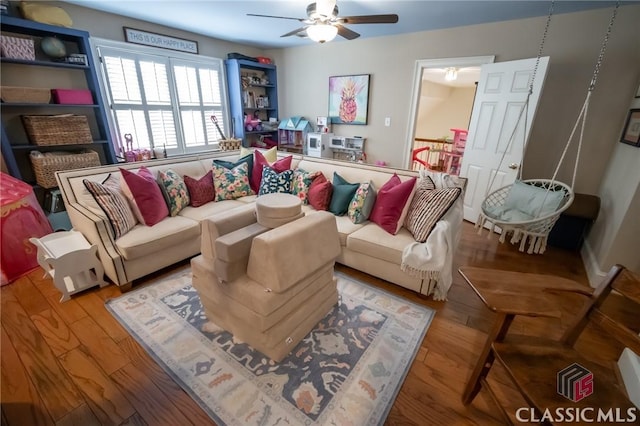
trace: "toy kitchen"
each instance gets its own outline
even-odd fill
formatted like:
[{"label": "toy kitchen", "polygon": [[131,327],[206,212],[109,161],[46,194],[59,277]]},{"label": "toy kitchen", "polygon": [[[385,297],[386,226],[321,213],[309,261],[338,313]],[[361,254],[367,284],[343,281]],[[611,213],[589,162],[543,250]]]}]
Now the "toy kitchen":
[{"label": "toy kitchen", "polygon": [[306,155],[314,157],[330,158],[358,162],[363,162],[367,159],[364,150],[366,138],[358,136],[348,137],[335,135],[329,132],[329,127],[327,117],[318,117],[317,124],[318,131],[307,133]]}]

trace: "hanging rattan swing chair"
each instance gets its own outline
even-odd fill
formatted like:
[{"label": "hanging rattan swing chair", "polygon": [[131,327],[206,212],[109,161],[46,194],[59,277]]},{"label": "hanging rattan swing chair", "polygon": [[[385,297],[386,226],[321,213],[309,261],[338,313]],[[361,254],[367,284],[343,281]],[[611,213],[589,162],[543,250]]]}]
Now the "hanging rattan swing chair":
[{"label": "hanging rattan swing chair", "polygon": [[[514,184],[508,185],[489,193],[497,175],[495,172],[490,180],[476,225],[479,235],[484,227],[490,228],[489,239],[498,227],[501,231],[499,242],[504,243],[510,234],[512,244],[519,244],[519,251],[523,252],[541,254],[545,251],[549,233],[562,212],[570,206],[574,199],[574,187],[579,161],[590,98],[594,89],[619,5],[619,0],[614,8],[587,92],[586,98],[551,179],[532,179],[522,180],[522,166]],[[503,152],[498,171],[513,140],[520,120],[524,117],[524,127],[526,136],[528,103],[533,90],[533,85],[553,12],[554,2],[552,1],[531,80],[528,94],[506,148]],[[580,132],[571,185],[555,180],[579,126]],[[524,207],[519,204],[525,199],[530,203]]]}]

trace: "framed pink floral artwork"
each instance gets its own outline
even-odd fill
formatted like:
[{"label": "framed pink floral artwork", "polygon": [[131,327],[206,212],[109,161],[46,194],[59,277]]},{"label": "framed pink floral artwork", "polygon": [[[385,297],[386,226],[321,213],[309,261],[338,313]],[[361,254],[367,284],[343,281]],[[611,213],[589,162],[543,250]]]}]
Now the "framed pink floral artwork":
[{"label": "framed pink floral artwork", "polygon": [[363,125],[367,124],[370,74],[363,74],[361,75],[335,76],[329,77],[329,116],[332,124],[344,124]]}]

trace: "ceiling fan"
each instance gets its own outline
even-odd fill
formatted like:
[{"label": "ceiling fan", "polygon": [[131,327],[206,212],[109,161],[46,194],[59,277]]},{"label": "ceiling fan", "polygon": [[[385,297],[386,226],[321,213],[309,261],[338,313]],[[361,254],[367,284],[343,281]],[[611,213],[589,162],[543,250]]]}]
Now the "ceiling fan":
[{"label": "ceiling fan", "polygon": [[344,24],[365,24],[398,23],[398,15],[394,14],[365,15],[357,16],[338,16],[339,10],[335,0],[319,0],[307,6],[307,18],[298,18],[256,14],[246,14],[250,16],[263,17],[296,20],[306,25],[282,35],[281,37],[286,37],[295,35],[301,37],[308,37],[316,42],[323,43],[327,41],[331,41],[338,34],[347,40],[351,40],[360,36],[360,34],[344,26]]}]

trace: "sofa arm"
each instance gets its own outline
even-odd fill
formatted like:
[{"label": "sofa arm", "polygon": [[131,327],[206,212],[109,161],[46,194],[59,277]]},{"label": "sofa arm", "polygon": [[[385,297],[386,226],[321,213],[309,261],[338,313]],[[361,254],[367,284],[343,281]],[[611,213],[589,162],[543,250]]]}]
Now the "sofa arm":
[{"label": "sofa arm", "polygon": [[341,250],[335,217],[330,212],[318,212],[273,229],[254,238],[252,245],[247,271],[248,277],[277,293],[282,292],[324,266],[335,261]]},{"label": "sofa arm", "polygon": [[123,260],[116,248],[112,235],[111,226],[108,220],[96,214],[78,203],[66,203],[66,208],[71,222],[74,229],[82,233],[87,240],[98,247],[98,255],[104,268],[106,275],[118,286],[123,285],[129,282],[126,276]]}]

